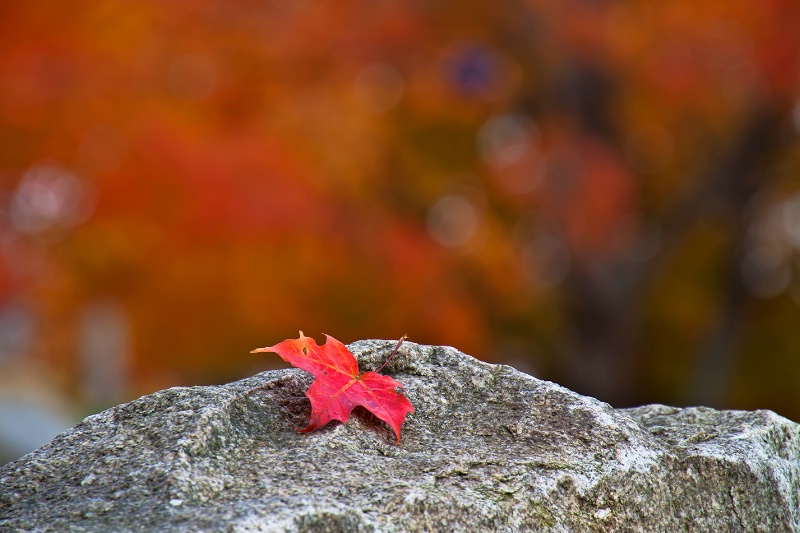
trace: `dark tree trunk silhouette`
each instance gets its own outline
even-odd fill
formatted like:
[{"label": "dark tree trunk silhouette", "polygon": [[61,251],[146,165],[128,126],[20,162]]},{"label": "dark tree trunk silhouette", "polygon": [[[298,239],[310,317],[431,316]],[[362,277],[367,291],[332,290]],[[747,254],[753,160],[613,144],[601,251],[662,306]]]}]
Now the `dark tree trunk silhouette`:
[{"label": "dark tree trunk silhouette", "polygon": [[[602,264],[575,264],[565,284],[568,316],[571,326],[572,345],[568,346],[558,368],[558,380],[582,393],[593,395],[616,406],[636,405],[646,400],[646,393],[639,388],[639,358],[644,356],[637,341],[641,325],[638,320],[643,292],[693,227],[705,217],[725,213],[732,243],[727,264],[728,272],[719,272],[727,279],[720,313],[704,344],[696,355],[695,369],[685,398],[688,403],[718,404],[737,363],[736,348],[742,325],[752,299],[740,275],[747,225],[744,219],[747,205],[754,196],[768,185],[770,176],[765,170],[772,156],[788,139],[783,129],[789,109],[754,107],[729,146],[713,155],[692,181],[695,185],[668,215],[661,229],[662,241],[658,251],[646,260],[637,262],[624,257]],[[614,126],[608,119],[615,96],[611,78],[595,66],[580,63],[564,80],[564,105],[586,132],[619,149]]]}]

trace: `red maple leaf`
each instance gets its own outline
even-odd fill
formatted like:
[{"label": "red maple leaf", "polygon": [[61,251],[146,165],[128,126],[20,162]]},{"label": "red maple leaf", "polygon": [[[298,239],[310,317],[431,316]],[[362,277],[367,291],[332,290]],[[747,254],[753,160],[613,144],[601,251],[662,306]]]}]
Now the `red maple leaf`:
[{"label": "red maple leaf", "polygon": [[415,410],[408,399],[397,390],[403,385],[390,377],[371,371],[360,373],[356,359],[342,343],[327,334],[324,346],[318,346],[313,338],[304,336],[301,330],[298,340],[287,339],[273,346],[255,349],[250,353],[273,352],[292,365],[307,371],[317,377],[306,392],[312,407],[309,425],[300,431],[305,433],[322,427],[333,420],[347,421],[352,410],[357,406],[362,406],[389,425],[394,430],[399,444],[401,427],[407,414]]}]

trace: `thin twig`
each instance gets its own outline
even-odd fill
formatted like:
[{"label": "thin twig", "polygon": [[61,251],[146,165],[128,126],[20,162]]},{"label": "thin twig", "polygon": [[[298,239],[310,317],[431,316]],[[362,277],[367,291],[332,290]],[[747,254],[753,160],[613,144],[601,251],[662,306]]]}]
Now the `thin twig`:
[{"label": "thin twig", "polygon": [[389,357],[383,365],[374,372],[378,373],[390,362],[393,357],[397,352],[402,344],[407,338],[407,337],[406,333],[398,340],[397,344]]}]

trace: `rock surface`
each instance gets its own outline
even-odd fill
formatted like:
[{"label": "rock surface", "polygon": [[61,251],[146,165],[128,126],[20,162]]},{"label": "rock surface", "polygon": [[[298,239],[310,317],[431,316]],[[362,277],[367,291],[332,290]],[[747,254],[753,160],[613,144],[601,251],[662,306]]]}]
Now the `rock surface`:
[{"label": "rock surface", "polygon": [[[623,411],[504,366],[483,363],[454,349],[406,343],[384,372],[403,382],[416,411],[404,424],[401,444],[396,446],[390,429],[366,412],[307,435],[293,431],[305,425],[311,407],[303,394],[313,377],[296,369],[265,372],[225,386],[172,388],[91,416],[40,449],[0,469],[0,531],[480,531],[800,531],[800,426],[769,411],[743,412],[649,406]],[[379,367],[395,343],[387,341],[359,341],[350,346],[364,371]]]}]

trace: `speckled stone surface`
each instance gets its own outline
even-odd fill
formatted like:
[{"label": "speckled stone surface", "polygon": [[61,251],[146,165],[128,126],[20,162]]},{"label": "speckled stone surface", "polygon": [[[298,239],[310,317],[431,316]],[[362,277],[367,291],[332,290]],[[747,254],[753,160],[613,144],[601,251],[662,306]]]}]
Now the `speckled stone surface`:
[{"label": "speckled stone surface", "polygon": [[[301,435],[293,429],[305,425],[311,408],[303,393],[314,377],[295,369],[267,372],[224,386],[177,388],[161,391],[91,416],[42,448],[0,468],[0,531],[648,531],[800,531],[800,426],[769,411],[718,411],[704,408],[680,409],[655,405],[623,411],[505,366],[485,364],[452,348],[405,344],[384,372],[401,381],[417,411],[407,419],[398,447],[389,428],[366,412],[357,412],[347,425],[334,423],[319,431]],[[360,341],[350,345],[364,371],[379,367],[394,345],[394,341]]]}]

